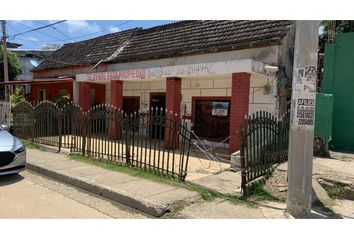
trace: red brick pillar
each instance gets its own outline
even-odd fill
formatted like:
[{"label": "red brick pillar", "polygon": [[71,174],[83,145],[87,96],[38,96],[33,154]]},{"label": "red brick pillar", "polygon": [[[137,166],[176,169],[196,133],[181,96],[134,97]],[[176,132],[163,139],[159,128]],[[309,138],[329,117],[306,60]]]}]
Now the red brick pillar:
[{"label": "red brick pillar", "polygon": [[91,107],[91,90],[90,92],[91,87],[91,83],[87,82],[79,82],[79,104],[83,111],[88,111]]},{"label": "red brick pillar", "polygon": [[110,104],[114,107],[118,109],[119,109],[119,113],[118,110],[116,112],[112,112],[109,128],[110,137],[114,139],[117,139],[121,137],[122,117],[121,112],[122,114],[123,98],[123,81],[119,80],[111,80],[110,83]]},{"label": "red brick pillar", "polygon": [[166,148],[173,149],[179,147],[179,140],[178,129],[174,128],[179,124],[173,124],[176,123],[172,120],[179,120],[180,115],[181,93],[181,78],[173,77],[167,77],[166,80],[166,106],[167,114],[166,112],[167,121],[165,133],[165,140]]},{"label": "red brick pillar", "polygon": [[245,120],[245,115],[248,115],[249,107],[250,80],[250,74],[245,72],[239,73],[232,73],[232,91],[231,98],[230,121],[230,135],[229,148],[229,152],[232,153],[240,149],[240,145],[239,132],[241,126]]},{"label": "red brick pillar", "polygon": [[110,83],[110,104],[117,108],[122,109],[123,103],[123,81],[119,80],[111,80]]}]

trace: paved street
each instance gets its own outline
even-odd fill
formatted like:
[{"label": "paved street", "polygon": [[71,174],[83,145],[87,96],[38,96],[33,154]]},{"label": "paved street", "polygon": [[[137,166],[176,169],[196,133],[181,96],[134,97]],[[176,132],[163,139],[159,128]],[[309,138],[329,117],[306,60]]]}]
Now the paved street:
[{"label": "paved street", "polygon": [[27,170],[18,175],[4,176],[0,176],[0,218],[23,218],[27,219],[44,218],[68,218],[72,219],[83,218],[87,219],[126,218],[147,218],[143,214],[125,206],[87,192],[42,176]]}]

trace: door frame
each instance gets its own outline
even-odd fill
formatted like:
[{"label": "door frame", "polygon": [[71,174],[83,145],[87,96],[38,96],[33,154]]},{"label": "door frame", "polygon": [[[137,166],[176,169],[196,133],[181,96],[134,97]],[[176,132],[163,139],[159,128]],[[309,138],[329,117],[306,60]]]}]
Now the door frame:
[{"label": "door frame", "polygon": [[[42,89],[38,89],[37,96],[38,94],[37,98],[38,96],[38,102],[44,101],[47,100],[47,92],[45,88],[40,88]],[[43,100],[40,100],[40,92],[44,93],[43,94]]]},{"label": "door frame", "polygon": [[[124,102],[124,99],[128,100],[132,99],[137,100],[138,104],[138,113],[140,110],[140,96],[123,96],[123,100]],[[123,102],[122,103],[122,111],[123,109]]]},{"label": "door frame", "polygon": [[[193,124],[193,132],[195,129],[194,130],[195,124],[195,115],[196,105],[196,101],[201,100],[211,100],[230,101],[230,105],[232,104],[231,99],[231,97],[223,96],[195,96],[197,97],[192,96],[192,100],[191,119],[191,124]],[[194,139],[195,139],[193,135],[192,137]]]},{"label": "door frame", "polygon": [[152,98],[156,96],[164,96],[165,98],[165,106],[166,104],[166,92],[150,92],[149,105],[149,110],[150,112],[151,108],[152,103],[151,105],[152,101]]}]

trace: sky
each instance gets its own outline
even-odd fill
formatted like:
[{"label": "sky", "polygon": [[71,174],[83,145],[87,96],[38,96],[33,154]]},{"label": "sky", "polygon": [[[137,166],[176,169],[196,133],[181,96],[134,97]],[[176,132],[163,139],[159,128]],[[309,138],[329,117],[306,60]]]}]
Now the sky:
[{"label": "sky", "polygon": [[58,22],[58,20],[53,21],[51,20],[8,20],[6,25],[8,38],[7,41],[21,44],[23,45],[17,49],[39,49],[48,44],[58,44],[62,45],[66,43],[75,42],[97,37],[103,35],[137,27],[149,28],[158,25],[174,22],[170,20],[68,20],[59,24],[42,29],[27,33],[19,34],[27,31],[53,23]]}]

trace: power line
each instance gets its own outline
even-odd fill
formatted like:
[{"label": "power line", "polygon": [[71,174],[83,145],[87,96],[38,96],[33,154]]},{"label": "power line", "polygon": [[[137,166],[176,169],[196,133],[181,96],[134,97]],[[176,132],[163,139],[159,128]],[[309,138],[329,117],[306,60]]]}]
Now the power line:
[{"label": "power line", "polygon": [[[56,26],[51,26],[53,29],[62,35],[67,38],[70,38],[70,36],[69,36],[55,27]],[[32,20],[32,21],[37,23],[43,26],[44,26],[44,24],[38,21],[34,20]]]},{"label": "power line", "polygon": [[52,26],[52,28],[64,36],[68,38],[71,38],[69,36],[56,28],[57,27]]},{"label": "power line", "polygon": [[[70,39],[80,38],[82,37],[95,34],[98,33],[103,32],[115,27],[120,26],[127,23],[132,21],[131,19],[120,24],[114,25],[106,29],[96,32],[80,36],[71,38],[67,38]],[[43,59],[65,64],[74,65],[78,64],[76,63],[72,63],[59,60],[47,57],[44,57]],[[25,41],[29,41],[33,43],[42,48],[43,46],[39,44],[41,42],[52,43],[48,41],[36,41],[28,39],[22,39]],[[150,63],[140,63],[139,61],[138,65],[150,67],[163,67],[160,65],[158,65]],[[188,45],[183,47],[176,52],[175,54],[178,54],[184,51],[190,47],[193,43],[189,43]],[[133,37],[134,39],[135,35],[135,33]],[[17,38],[20,39],[22,38]],[[36,20],[35,22],[37,22]],[[54,42],[53,40],[52,42]],[[57,42],[56,40],[55,42]]]},{"label": "power line", "polygon": [[[38,42],[44,42],[48,43],[48,42],[50,43],[63,42],[76,39],[85,37],[90,36],[95,34],[104,32],[110,29],[121,26],[130,22],[132,22],[132,20],[127,20],[129,21],[126,21],[122,23],[115,25],[112,26],[103,30],[95,32],[88,34],[83,35],[75,37],[68,38],[66,39],[62,39],[55,41],[35,41]],[[17,39],[24,40],[26,41],[28,39],[19,38]]]},{"label": "power line", "polygon": [[64,20],[60,21],[50,24],[36,28],[20,33],[16,34],[10,37],[16,37],[16,36],[31,32],[39,30],[45,28],[61,23],[66,21],[67,20]]},{"label": "power line", "polygon": [[[45,35],[51,38],[59,40],[57,39],[60,39],[44,32],[39,31],[37,32],[43,35]],[[32,28],[29,26],[19,22],[17,23],[31,30]],[[17,38],[17,39],[26,41],[27,40],[29,39],[21,38]],[[11,38],[9,39],[15,39],[14,35],[9,37]],[[49,42],[47,41],[42,41],[45,42]],[[12,24],[11,21],[10,23]]]}]

